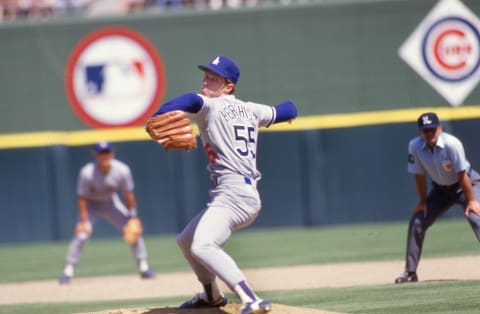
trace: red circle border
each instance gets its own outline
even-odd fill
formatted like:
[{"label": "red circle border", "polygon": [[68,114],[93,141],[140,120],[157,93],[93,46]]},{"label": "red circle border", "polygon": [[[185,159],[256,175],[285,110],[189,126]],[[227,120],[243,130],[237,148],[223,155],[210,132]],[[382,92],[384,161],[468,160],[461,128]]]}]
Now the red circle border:
[{"label": "red circle border", "polygon": [[[113,26],[99,29],[89,34],[80,41],[74,48],[68,59],[65,74],[65,84],[68,100],[76,115],[84,122],[88,125],[94,128],[104,128],[127,127],[137,126],[143,124],[156,110],[159,102],[163,99],[166,89],[166,81],[165,68],[160,56],[152,43],[139,33],[129,28],[121,26]],[[121,36],[129,38],[142,46],[147,52],[153,62],[158,81],[157,88],[151,103],[146,111],[136,119],[123,124],[110,124],[99,121],[90,116],[84,109],[81,102],[78,98],[74,91],[73,84],[73,75],[76,63],[79,57],[88,46],[98,39],[110,36]]]}]

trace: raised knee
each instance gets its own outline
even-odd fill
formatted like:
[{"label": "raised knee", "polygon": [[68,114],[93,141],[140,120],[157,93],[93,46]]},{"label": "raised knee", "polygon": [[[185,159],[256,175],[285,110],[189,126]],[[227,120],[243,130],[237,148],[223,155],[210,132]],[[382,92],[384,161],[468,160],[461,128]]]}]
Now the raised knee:
[{"label": "raised knee", "polygon": [[205,245],[200,245],[197,243],[192,243],[192,245],[190,249],[192,254],[193,255],[197,257],[202,254],[202,253],[205,249],[206,248]]},{"label": "raised knee", "polygon": [[192,255],[196,257],[201,259],[205,254],[209,254],[205,252],[207,252],[214,246],[208,243],[203,243],[193,242],[190,249]]}]

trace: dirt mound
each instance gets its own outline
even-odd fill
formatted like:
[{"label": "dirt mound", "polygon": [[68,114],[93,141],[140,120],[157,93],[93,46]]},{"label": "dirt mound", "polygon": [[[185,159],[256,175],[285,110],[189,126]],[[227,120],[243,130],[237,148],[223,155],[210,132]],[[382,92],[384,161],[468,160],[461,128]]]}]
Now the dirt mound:
[{"label": "dirt mound", "polygon": [[[177,308],[144,308],[122,309],[117,309],[97,312],[79,313],[77,314],[237,314],[240,310],[241,304],[231,303],[219,309],[191,310],[180,310]],[[298,307],[293,307],[280,304],[273,304],[271,314],[322,314],[339,313],[337,312],[331,312],[313,309]]]}]

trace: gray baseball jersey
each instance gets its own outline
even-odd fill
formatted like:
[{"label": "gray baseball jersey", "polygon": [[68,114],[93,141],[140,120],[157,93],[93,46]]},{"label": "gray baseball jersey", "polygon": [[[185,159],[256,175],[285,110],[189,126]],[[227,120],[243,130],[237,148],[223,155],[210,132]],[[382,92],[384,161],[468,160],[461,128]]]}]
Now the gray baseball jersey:
[{"label": "gray baseball jersey", "polygon": [[260,179],[261,175],[256,166],[256,155],[258,132],[259,127],[267,127],[275,121],[275,111],[273,107],[250,102],[244,102],[238,99],[233,95],[227,95],[219,97],[211,98],[199,95],[203,99],[204,104],[201,110],[195,114],[190,114],[192,118],[197,124],[200,132],[200,136],[209,160],[208,169],[213,179],[229,174],[236,174],[248,177],[256,181]]},{"label": "gray baseball jersey", "polygon": [[416,137],[410,141],[408,150],[409,154],[408,172],[414,174],[421,174],[425,173],[429,175],[433,181],[440,185],[445,186],[451,185],[458,182],[457,172],[470,169],[470,164],[466,158],[463,146],[459,139],[447,133],[442,132],[439,137],[433,150],[428,147],[425,142],[420,136]]},{"label": "gray baseball jersey", "polygon": [[104,202],[112,200],[112,197],[119,191],[123,192],[128,191],[134,191],[134,184],[130,169],[126,164],[118,160],[114,159],[111,162],[111,167],[108,173],[104,175],[100,171],[96,165],[96,162],[90,162],[83,167],[80,171],[77,186],[77,194],[80,195],[87,196],[89,201]]},{"label": "gray baseball jersey", "polygon": [[[253,222],[259,213],[261,206],[259,194],[256,188],[256,182],[262,177],[256,166],[258,130],[262,126],[267,127],[275,121],[276,111],[274,107],[239,100],[232,95],[227,95],[211,98],[200,95],[203,100],[203,106],[198,112],[189,116],[198,124],[202,142],[209,161],[208,169],[214,186],[210,193],[211,199],[207,207],[191,220],[179,236],[177,240],[185,255],[195,272],[200,282],[207,284],[213,281],[217,275],[225,281],[231,288],[246,278],[230,256],[220,249],[230,237],[233,231],[247,226]],[[219,248],[211,247],[212,242]],[[196,253],[196,257],[192,256],[192,251]]]}]

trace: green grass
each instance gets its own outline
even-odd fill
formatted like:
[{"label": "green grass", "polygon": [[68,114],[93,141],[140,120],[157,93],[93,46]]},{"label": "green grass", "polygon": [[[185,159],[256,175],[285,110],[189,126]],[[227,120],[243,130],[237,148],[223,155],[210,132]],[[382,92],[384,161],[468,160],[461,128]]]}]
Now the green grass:
[{"label": "green grass", "polygon": [[[242,268],[248,268],[290,265],[381,260],[403,259],[405,252],[406,231],[407,227],[406,223],[400,223],[308,228],[302,229],[244,230],[236,233],[227,244],[226,248]],[[68,242],[13,245],[0,245],[0,282],[10,282],[56,278],[62,270]],[[78,277],[135,273],[136,267],[129,249],[119,237],[107,240],[94,238],[86,245],[84,253],[76,271]],[[478,243],[466,220],[444,220],[435,224],[427,234],[424,249],[424,257],[479,254]],[[190,271],[190,270],[175,242],[175,236],[147,237],[146,241],[152,267],[158,272]]]},{"label": "green grass", "polygon": [[[480,281],[444,281],[402,285],[389,285],[345,288],[328,288],[306,290],[288,291],[262,292],[261,295],[272,302],[310,308],[348,313],[386,313],[390,314],[411,313],[478,313],[480,304]],[[74,313],[124,308],[147,307],[152,308],[173,307],[184,301],[184,297],[166,298],[116,301],[71,303],[39,304],[9,305],[0,307],[0,314],[6,313],[27,314],[34,313],[39,314]],[[233,295],[227,294],[232,301],[239,302]]]},{"label": "green grass", "polygon": [[368,287],[361,287],[307,290],[281,293],[275,292],[263,294],[267,298],[275,302],[281,303],[286,299],[289,305],[306,307],[350,313],[451,313],[455,312],[470,313],[478,313],[480,286],[478,281],[452,281],[450,282],[434,282],[404,285],[388,285]]},{"label": "green grass", "polygon": [[[242,268],[306,264],[383,260],[404,260],[407,222],[400,223],[308,228],[304,229],[247,230],[235,233],[226,248]],[[263,296],[274,302],[278,303],[351,313],[477,313],[480,303],[480,281],[440,281],[406,285],[395,285],[316,289],[301,291],[261,292]],[[56,279],[61,272],[68,242],[13,245],[0,245],[0,283],[44,279]],[[133,273],[136,269],[129,248],[118,238],[106,240],[94,239],[88,243],[76,273],[79,277]],[[478,243],[466,220],[441,220],[430,229],[425,242],[423,258],[432,257],[462,255],[480,255]],[[72,313],[117,308],[175,306],[186,297],[98,302],[8,305],[0,307],[0,313]],[[158,272],[191,271],[176,245],[174,236],[146,237],[151,266]]]}]

